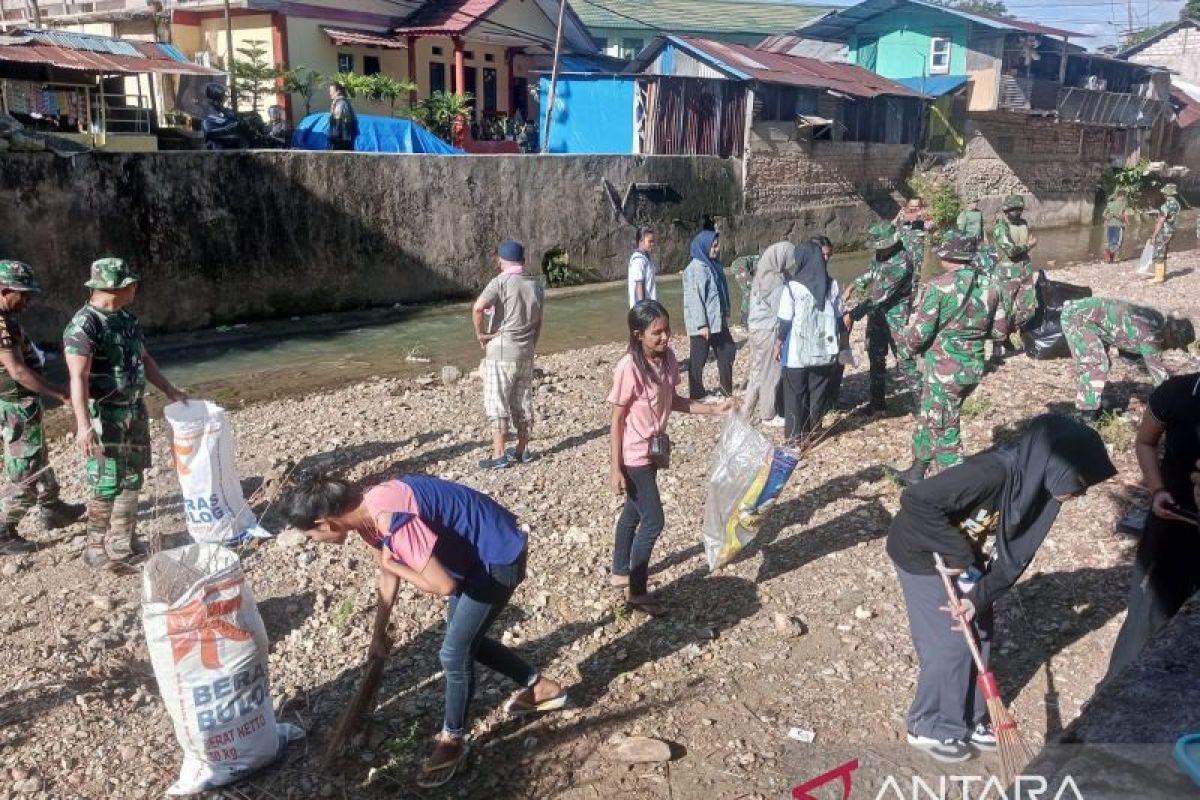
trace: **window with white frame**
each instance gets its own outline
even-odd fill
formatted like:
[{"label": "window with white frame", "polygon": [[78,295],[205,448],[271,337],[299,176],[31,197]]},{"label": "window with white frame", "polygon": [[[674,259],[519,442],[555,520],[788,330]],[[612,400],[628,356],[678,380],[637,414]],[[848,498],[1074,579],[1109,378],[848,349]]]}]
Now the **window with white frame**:
[{"label": "window with white frame", "polygon": [[934,75],[949,73],[951,64],[951,39],[948,33],[938,33],[931,37],[930,67],[929,72]]}]

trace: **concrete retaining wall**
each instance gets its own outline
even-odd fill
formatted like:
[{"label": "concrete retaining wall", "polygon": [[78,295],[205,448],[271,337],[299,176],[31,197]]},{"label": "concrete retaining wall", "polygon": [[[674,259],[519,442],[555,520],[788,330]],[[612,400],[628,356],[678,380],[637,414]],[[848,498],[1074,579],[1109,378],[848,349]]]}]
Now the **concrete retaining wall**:
[{"label": "concrete retaining wall", "polygon": [[662,265],[677,270],[685,266],[688,243],[707,214],[729,230],[727,246],[736,250],[735,218],[742,208],[739,161],[691,157],[532,156],[442,157],[290,152],[100,154],[64,160],[43,153],[0,157],[0,255],[33,263],[46,288],[41,310],[30,313],[29,326],[37,337],[56,338],[70,313],[84,301],[88,263],[102,253],[124,256],[144,272],[145,279],[137,307],[148,328],[185,331],[229,321],[430,300],[474,293],[494,274],[495,245],[507,236],[525,241],[530,262],[536,265],[551,248],[567,252],[573,264],[601,279],[622,276],[637,224],[653,224],[660,232]]}]

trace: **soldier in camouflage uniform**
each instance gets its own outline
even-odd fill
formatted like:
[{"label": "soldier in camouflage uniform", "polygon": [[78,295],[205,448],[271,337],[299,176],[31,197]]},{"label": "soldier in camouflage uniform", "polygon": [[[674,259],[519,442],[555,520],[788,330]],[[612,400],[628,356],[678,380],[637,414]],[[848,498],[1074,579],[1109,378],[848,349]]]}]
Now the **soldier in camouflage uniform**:
[{"label": "soldier in camouflage uniform", "polygon": [[10,485],[4,491],[5,498],[0,517],[0,555],[33,551],[38,546],[18,535],[18,526],[26,514],[37,504],[42,527],[51,530],[67,526],[82,517],[84,506],[65,504],[59,497],[59,486],[48,459],[48,446],[45,440],[41,394],[55,397],[65,402],[69,399],[65,390],[46,381],[42,374],[43,360],[40,353],[24,333],[16,319],[41,289],[30,267],[20,261],[0,260],[0,407],[5,453],[5,471]]},{"label": "soldier in camouflage uniform", "polygon": [[1142,357],[1153,384],[1157,387],[1170,377],[1162,357],[1165,350],[1186,348],[1196,340],[1192,321],[1176,316],[1165,317],[1156,310],[1113,299],[1090,297],[1066,302],[1061,317],[1062,330],[1070,349],[1077,372],[1076,407],[1084,417],[1097,418],[1101,408],[1101,398],[1110,367],[1108,347]]},{"label": "soldier in camouflage uniform", "polygon": [[848,298],[858,304],[849,312],[853,321],[867,317],[866,341],[870,368],[870,408],[876,411],[885,409],[886,383],[886,361],[889,348],[893,353],[910,396],[914,414],[920,382],[920,376],[913,358],[906,348],[901,337],[911,309],[915,266],[911,257],[900,240],[895,225],[880,222],[869,230],[875,255],[867,271],[849,287]]},{"label": "soldier in camouflage uniform", "polygon": [[1166,266],[1170,243],[1177,229],[1179,217],[1182,208],[1177,198],[1178,191],[1176,185],[1172,183],[1164,186],[1162,190],[1165,200],[1159,211],[1159,216],[1152,239],[1154,244],[1153,252],[1154,266],[1154,272],[1151,283],[1163,283],[1166,279]]},{"label": "soldier in camouflage uniform", "polygon": [[915,268],[913,280],[914,293],[919,285],[924,264],[928,238],[936,228],[936,223],[930,214],[926,211],[921,198],[911,198],[893,220],[901,241],[910,256]]},{"label": "soldier in camouflage uniform", "polygon": [[[1036,275],[1029,252],[1037,245],[1037,238],[1031,234],[1028,224],[1024,219],[1025,198],[1018,194],[1012,194],[1005,199],[1001,214],[996,217],[992,232],[992,241],[997,259],[996,278],[1002,289],[1010,331],[1015,333],[1032,318],[1037,306],[1035,285]],[[1000,361],[1005,353],[1015,352],[1016,348],[1007,338],[993,346],[993,361]]]},{"label": "soldier in camouflage uniform", "polygon": [[984,342],[1008,335],[1008,327],[1001,291],[994,278],[992,269],[977,261],[977,241],[953,231],[937,252],[947,273],[931,281],[920,296],[903,336],[905,344],[914,355],[920,357],[923,380],[916,430],[913,437],[913,465],[895,476],[902,484],[910,486],[921,480],[934,461],[943,469],[962,461],[959,425],[961,405],[979,383],[984,371]]},{"label": "soldier in camouflage uniform", "polygon": [[77,312],[64,332],[64,348],[71,377],[71,401],[77,428],[77,440],[87,459],[86,478],[93,491],[88,510],[88,537],[83,559],[91,567],[108,566],[118,571],[129,566],[135,556],[134,539],[139,491],[143,483],[143,472],[150,464],[149,417],[143,400],[147,379],[173,402],[186,400],[186,396],[162,375],[154,359],[146,352],[140,320],[127,308],[133,301],[140,276],[119,258],[101,258],[92,264],[91,278],[85,285],[93,290],[88,304]]}]

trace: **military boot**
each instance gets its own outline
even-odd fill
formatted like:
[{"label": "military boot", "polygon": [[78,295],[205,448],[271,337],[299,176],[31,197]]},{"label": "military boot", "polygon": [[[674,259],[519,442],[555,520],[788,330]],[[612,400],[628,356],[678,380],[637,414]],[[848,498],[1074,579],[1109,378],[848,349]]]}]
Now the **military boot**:
[{"label": "military boot", "polygon": [[6,523],[0,527],[0,555],[15,555],[28,553],[37,550],[37,544],[23,538],[17,531],[16,524]]},{"label": "military boot", "polygon": [[136,490],[123,490],[113,502],[110,529],[105,541],[105,550],[110,563],[109,567],[115,571],[126,571],[133,568],[137,560],[145,552],[135,547],[135,535],[138,505],[138,494]]},{"label": "military boot", "polygon": [[886,410],[886,379],[885,375],[872,372],[869,375],[869,410],[872,412],[881,412]]},{"label": "military boot", "polygon": [[1150,281],[1153,284],[1161,284],[1165,282],[1166,278],[1166,266],[1165,262],[1156,262],[1154,265],[1154,274]]},{"label": "military boot", "polygon": [[893,470],[893,477],[904,487],[910,487],[923,480],[929,468],[930,463],[925,461],[914,460],[913,464],[907,469],[902,471],[897,470]]},{"label": "military boot", "polygon": [[88,504],[87,539],[82,559],[87,566],[95,569],[109,566],[110,560],[106,548],[113,512],[114,501],[110,499],[92,497]]},{"label": "military boot", "polygon": [[40,506],[39,514],[42,527],[46,530],[56,530],[67,527],[76,522],[84,515],[87,507],[83,504],[68,504],[59,499]]}]

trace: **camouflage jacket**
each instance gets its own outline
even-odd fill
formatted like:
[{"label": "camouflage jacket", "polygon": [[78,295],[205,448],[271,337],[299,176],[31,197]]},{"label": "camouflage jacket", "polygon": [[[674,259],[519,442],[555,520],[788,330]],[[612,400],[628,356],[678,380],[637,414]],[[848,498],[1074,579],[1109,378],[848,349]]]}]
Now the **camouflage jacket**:
[{"label": "camouflage jacket", "polygon": [[992,234],[992,242],[997,250],[1002,263],[1029,262],[1029,255],[1028,241],[1029,235],[1029,229],[1027,224],[1014,225],[1002,212],[996,219]]},{"label": "camouflage jacket", "polygon": [[63,337],[64,353],[92,356],[89,384],[89,397],[97,402],[107,404],[131,404],[141,401],[145,393],[146,383],[144,338],[140,321],[130,310],[124,309],[114,312],[107,312],[87,304],[76,313],[65,329]]},{"label": "camouflage jacket", "polygon": [[1170,376],[1162,357],[1166,321],[1161,313],[1154,309],[1119,300],[1100,297],[1089,297],[1070,301],[1063,306],[1062,317],[1065,335],[1071,337],[1075,331],[1084,326],[1090,327],[1106,344],[1142,357],[1156,386]]},{"label": "camouflage jacket", "polygon": [[1169,196],[1159,210],[1163,223],[1158,236],[1168,240],[1176,233],[1178,225],[1178,219],[1182,209],[1181,205],[1177,199]]},{"label": "camouflage jacket", "polygon": [[1029,322],[1037,311],[1038,301],[1036,286],[1037,272],[1028,261],[1003,263],[996,247],[989,245],[980,248],[976,260],[977,264],[993,276],[994,283],[1001,289],[1001,299],[1009,331],[1015,331]]},{"label": "camouflage jacket", "polygon": [[861,316],[881,310],[889,316],[896,315],[906,319],[911,307],[914,276],[914,265],[910,253],[902,248],[886,261],[871,260],[867,271],[856,279],[850,286],[851,302],[862,305]]},{"label": "camouflage jacket", "polygon": [[[30,368],[40,373],[42,369],[41,359],[12,314],[0,313],[0,350],[12,351],[16,359]],[[11,401],[38,396],[36,392],[27,388],[15,380],[1,364],[0,366],[0,400]]]},{"label": "camouflage jacket", "polygon": [[969,384],[979,381],[984,369],[984,344],[986,340],[1003,338],[1008,335],[1009,329],[1001,291],[991,273],[984,266],[964,265],[957,270],[943,274],[929,282],[915,305],[912,317],[903,333],[904,342],[912,354],[923,358],[925,379],[945,383]]}]

